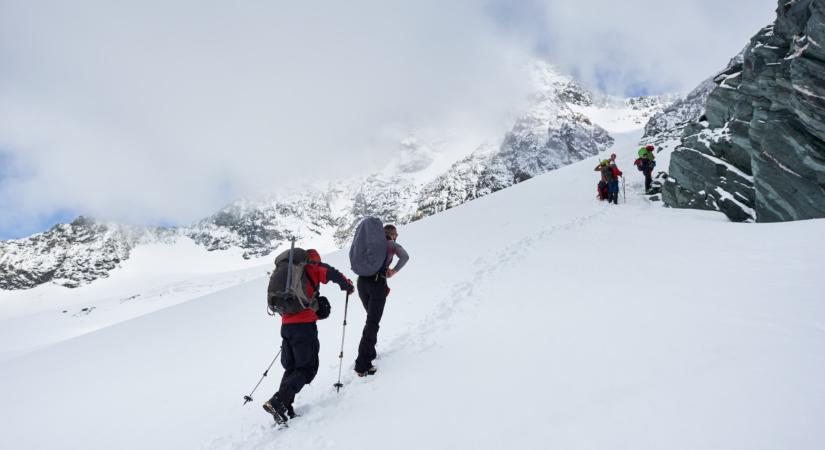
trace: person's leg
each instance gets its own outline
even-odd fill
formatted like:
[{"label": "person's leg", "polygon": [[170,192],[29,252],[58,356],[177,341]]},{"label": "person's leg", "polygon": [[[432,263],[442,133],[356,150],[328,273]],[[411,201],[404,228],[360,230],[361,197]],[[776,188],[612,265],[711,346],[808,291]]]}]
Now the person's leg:
[{"label": "person's leg", "polygon": [[310,384],[317,375],[319,367],[319,362],[320,342],[318,338],[317,324],[312,322],[311,337],[311,342],[308,342],[308,345],[311,345],[312,349],[311,353],[308,353],[307,363],[303,366],[305,371],[306,380],[307,380],[305,384]]},{"label": "person's leg", "polygon": [[294,401],[295,396],[304,386],[312,381],[317,373],[319,364],[318,358],[319,344],[316,323],[302,323],[283,325],[287,330],[289,340],[291,364],[291,369],[287,375],[286,371],[279,390],[275,395],[285,406],[290,406]]},{"label": "person's leg", "polygon": [[610,192],[609,202],[613,202],[615,204],[619,203],[618,202],[618,181],[612,181],[609,186],[609,194]]},{"label": "person's leg", "polygon": [[369,295],[370,294],[369,287],[370,277],[359,276],[356,283],[358,295],[361,302],[365,310],[368,311]]},{"label": "person's leg", "polygon": [[282,423],[286,421],[290,409],[289,406],[294,398],[294,394],[290,390],[290,380],[294,375],[295,363],[291,335],[291,326],[288,324],[282,324],[281,329],[281,334],[282,340],[280,356],[282,366],[284,370],[278,391],[263,405],[263,409],[274,416],[277,423]]},{"label": "person's leg", "polygon": [[[287,384],[294,371],[294,358],[293,349],[291,345],[289,336],[290,329],[288,324],[281,325],[281,335],[282,339],[280,360],[284,370],[279,387],[278,391],[273,397],[280,392],[288,391],[288,386]],[[279,396],[279,400],[282,401],[285,405],[289,403],[289,399],[285,399]]]},{"label": "person's leg", "polygon": [[359,350],[355,365],[355,371],[361,373],[365,372],[372,366],[372,362],[376,355],[375,347],[377,342],[377,336],[379,329],[379,324],[382,317],[386,299],[387,289],[386,280],[380,277],[378,281],[366,280],[362,283],[361,279],[359,279],[359,291],[363,288],[368,291],[369,301],[367,305],[367,316],[360,343],[359,344]]},{"label": "person's leg", "polygon": [[285,398],[292,399],[304,386],[312,381],[317,373],[318,367],[318,356],[319,346],[316,323],[305,323],[291,324],[292,329],[291,343],[293,351],[294,364],[294,368],[291,375],[286,381],[287,392],[284,392]]}]

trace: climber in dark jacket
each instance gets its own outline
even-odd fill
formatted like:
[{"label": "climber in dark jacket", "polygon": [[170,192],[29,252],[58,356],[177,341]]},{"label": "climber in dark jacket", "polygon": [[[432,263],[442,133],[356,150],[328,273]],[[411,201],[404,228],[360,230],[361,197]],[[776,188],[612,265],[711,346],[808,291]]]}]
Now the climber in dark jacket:
[{"label": "climber in dark jacket", "polygon": [[[403,247],[395,241],[398,235],[396,227],[392,225],[385,225],[384,229],[387,239],[387,255],[382,269],[373,276],[359,276],[357,281],[358,293],[361,301],[367,313],[366,321],[359,346],[358,355],[354,365],[357,376],[362,377],[375,374],[377,370],[372,363],[376,356],[377,335],[386,300],[390,290],[387,284],[387,279],[391,278],[401,270],[409,259],[409,255]],[[394,257],[398,257],[398,261],[394,267],[390,267]]]},{"label": "climber in dark jacket", "polygon": [[645,189],[646,193],[650,191],[652,183],[652,172],[656,164],[654,152],[655,148],[653,145],[648,145],[640,149],[638,153],[639,158],[635,162],[639,170],[642,171],[645,177]]}]

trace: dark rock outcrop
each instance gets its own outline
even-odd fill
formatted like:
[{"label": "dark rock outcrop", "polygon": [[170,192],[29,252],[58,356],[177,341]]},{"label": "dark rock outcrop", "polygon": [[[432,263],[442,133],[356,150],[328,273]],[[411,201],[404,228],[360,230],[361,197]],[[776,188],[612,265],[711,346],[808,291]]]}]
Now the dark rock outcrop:
[{"label": "dark rock outcrop", "polygon": [[663,199],[668,206],[722,211],[733,221],[773,222],[825,217],[825,47],[825,2],[814,0],[779,1],[776,23],[761,30],[752,40],[740,59],[714,78],[715,88],[707,98],[704,120],[690,124],[685,129],[681,144],[672,155],[668,178],[663,191]]}]

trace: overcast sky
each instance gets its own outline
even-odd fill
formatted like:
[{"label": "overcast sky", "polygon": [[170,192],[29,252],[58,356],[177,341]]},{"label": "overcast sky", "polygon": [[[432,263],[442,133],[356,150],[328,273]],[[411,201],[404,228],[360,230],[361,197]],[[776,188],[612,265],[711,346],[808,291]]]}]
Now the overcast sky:
[{"label": "overcast sky", "polygon": [[541,57],[586,84],[620,94],[686,92],[721,68],[775,15],[776,0],[611,1],[523,0],[309,1],[305,2],[176,0],[130,2],[0,0],[0,239],[25,236],[78,214],[137,223],[185,224],[208,215],[235,198],[271,191],[307,178],[325,179],[372,170],[399,148],[396,143],[414,129],[437,126],[445,130],[478,129],[501,120],[524,100],[525,62]]}]

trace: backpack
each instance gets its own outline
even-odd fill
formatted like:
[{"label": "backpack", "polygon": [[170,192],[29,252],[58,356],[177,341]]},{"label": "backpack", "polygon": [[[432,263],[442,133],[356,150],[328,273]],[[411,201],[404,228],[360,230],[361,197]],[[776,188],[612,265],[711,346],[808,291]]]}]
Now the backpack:
[{"label": "backpack", "polygon": [[[311,281],[304,269],[308,262],[307,252],[299,247],[284,251],[275,258],[275,269],[271,274],[267,292],[268,313],[273,316],[276,312],[281,315],[298,313],[308,308],[318,311],[317,288],[311,297],[307,290],[307,286]],[[292,263],[290,266],[290,254],[292,258]]]},{"label": "backpack", "polygon": [[646,158],[652,161],[655,159],[655,155],[652,151],[648,150],[644,147],[643,147],[639,150],[638,155],[640,159],[642,159]]},{"label": "backpack", "polygon": [[615,179],[612,169],[609,166],[602,169],[602,175],[605,182],[609,183],[614,181]]},{"label": "backpack", "polygon": [[382,221],[375,217],[367,217],[361,221],[356,230],[349,254],[351,268],[358,276],[372,276],[382,270],[387,257],[388,250],[387,240]]},{"label": "backpack", "polygon": [[598,197],[601,201],[602,200],[606,199],[608,196],[608,183],[604,181],[600,181],[598,184],[597,188],[598,192]]},{"label": "backpack", "polygon": [[637,168],[640,171],[644,172],[648,170],[651,171],[655,168],[656,164],[655,160],[643,157],[636,160]]}]

